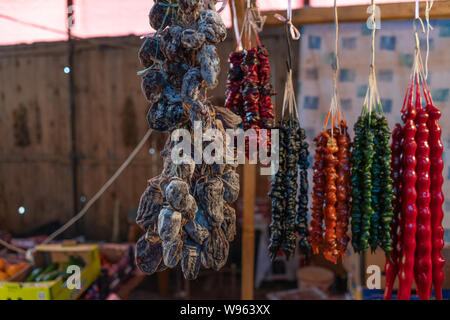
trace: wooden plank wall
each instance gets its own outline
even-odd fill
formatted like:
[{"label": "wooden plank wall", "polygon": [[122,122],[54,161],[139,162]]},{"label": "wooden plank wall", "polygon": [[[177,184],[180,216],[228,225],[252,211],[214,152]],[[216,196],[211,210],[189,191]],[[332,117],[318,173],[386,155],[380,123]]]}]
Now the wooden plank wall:
[{"label": "wooden plank wall", "polygon": [[[0,228],[15,233],[23,233],[55,220],[64,224],[73,214],[68,77],[63,71],[67,63],[67,47],[65,43],[38,43],[40,44],[0,47]],[[140,68],[137,55],[141,40],[133,36],[116,38],[102,38],[77,41],[75,56],[75,94],[77,137],[79,200],[82,195],[89,200],[126,158],[147,130],[146,115],[147,107],[140,88],[140,77],[135,74]],[[78,224],[78,231],[90,239],[111,240],[114,208],[118,200],[120,207],[120,238],[126,239],[129,212],[136,208],[147,179],[159,173],[162,165],[159,153],[163,146],[166,135],[155,132],[145,146],[132,163]],[[280,109],[285,78],[285,58],[287,52],[283,29],[270,27],[261,37],[272,54],[271,59],[273,82],[278,93],[274,101]],[[224,100],[224,89],[228,67],[227,56],[233,48],[233,38],[229,38],[219,46],[221,66],[220,86],[210,92],[210,98],[221,105]],[[258,175],[257,196],[265,196],[269,187],[267,178]],[[22,205],[27,209],[24,215],[18,215],[17,208]],[[148,152],[151,147],[157,151],[152,155]],[[298,53],[298,43],[295,43],[294,53]]]}]

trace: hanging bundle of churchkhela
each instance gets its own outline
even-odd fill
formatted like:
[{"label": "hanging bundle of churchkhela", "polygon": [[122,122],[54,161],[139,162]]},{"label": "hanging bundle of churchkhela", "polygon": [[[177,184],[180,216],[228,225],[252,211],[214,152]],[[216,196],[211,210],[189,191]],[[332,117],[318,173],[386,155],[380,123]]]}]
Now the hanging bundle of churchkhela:
[{"label": "hanging bundle of churchkhela", "polygon": [[345,120],[335,119],[330,113],[326,123],[331,119],[333,126],[319,134],[314,140],[316,147],[313,168],[313,184],[311,218],[309,229],[311,246],[314,254],[318,254],[321,248],[325,258],[333,263],[337,263],[339,257],[343,257],[349,241],[347,231],[350,213],[351,183],[350,185],[351,169],[350,159],[351,142],[348,133],[348,129]]},{"label": "hanging bundle of churchkhela", "polygon": [[[444,200],[442,190],[443,179],[441,174],[443,169],[441,131],[439,124],[440,112],[434,105],[424,74],[419,44],[417,39],[416,53],[411,81],[406,94],[402,110],[403,125],[397,124],[392,136],[392,147],[393,157],[392,162],[395,198],[394,205],[393,235],[395,250],[386,259],[385,271],[386,275],[386,285],[384,299],[392,299],[392,294],[395,278],[399,276],[398,300],[406,300],[410,298],[412,282],[415,281],[419,298],[427,301],[431,295],[432,286],[434,286],[436,299],[442,300],[442,285],[444,278],[443,268],[445,261],[441,253],[444,244],[442,222],[443,216],[442,205]],[[425,108],[422,104],[421,88],[425,99]]]},{"label": "hanging bundle of churchkhela", "polygon": [[[363,110],[354,127],[355,137],[352,156],[352,208],[351,213],[352,241],[353,249],[357,252],[363,253],[370,247],[373,253],[377,247],[382,248],[388,256],[393,249],[391,234],[391,224],[393,216],[392,202],[394,198],[392,185],[391,170],[391,150],[389,146],[390,131],[387,120],[382,112],[382,107],[377,96],[376,109],[370,108],[370,98],[366,99]],[[373,92],[366,95],[370,96]]]},{"label": "hanging bundle of churchkhela", "polygon": [[[263,22],[256,7],[251,10],[247,9],[243,25],[242,35],[250,34],[243,42],[246,48],[242,49],[240,37],[237,40],[238,46],[237,51],[231,52],[228,59],[230,66],[227,79],[225,107],[242,117],[243,130],[253,129],[256,133],[255,140],[266,150],[270,150],[270,130],[267,131],[267,135],[259,135],[259,129],[272,129],[274,121],[273,104],[270,96],[276,95],[270,82],[270,75],[269,52],[261,43],[258,34],[262,29]],[[252,47],[251,34],[252,30],[257,42],[257,46]],[[248,157],[249,141],[246,139],[246,152]],[[266,141],[259,141],[264,137]],[[258,29],[255,28],[259,25]]]},{"label": "hanging bundle of churchkhela", "polygon": [[298,113],[292,81],[292,72],[290,54],[290,40],[287,34],[289,53],[287,79],[285,84],[284,101],[281,119],[277,127],[279,134],[279,163],[278,170],[273,177],[269,194],[272,200],[271,223],[269,227],[270,235],[269,253],[273,261],[281,250],[288,259],[295,252],[297,233],[299,237],[299,248],[301,253],[308,255],[310,250],[307,224],[308,186],[307,169],[309,165],[308,160],[309,155],[305,132],[300,126],[298,118]]},{"label": "hanging bundle of churchkhela", "polygon": [[332,66],[334,71],[334,89],[330,107],[324,125],[324,129],[314,140],[316,146],[313,170],[312,215],[309,228],[311,245],[313,253],[318,254],[322,249],[325,259],[337,264],[338,259],[344,255],[349,239],[347,233],[350,209],[350,198],[351,194],[350,177],[351,166],[350,161],[351,143],[346,123],[342,116],[339,106],[339,100],[337,88],[337,79],[339,67],[338,56],[338,30],[337,9],[335,4],[336,44],[336,58]]},{"label": "hanging bundle of churchkhela", "polygon": [[[354,127],[355,136],[351,161],[352,165],[352,200],[351,217],[352,245],[355,252],[364,253],[370,247],[373,253],[379,246],[389,256],[393,249],[391,234],[391,224],[393,217],[393,191],[391,173],[391,149],[389,145],[390,131],[386,117],[384,116],[376,82],[375,61],[375,16],[373,16],[372,25],[371,59],[369,79],[369,83],[361,113]],[[375,6],[372,0],[373,11]]]},{"label": "hanging bundle of churchkhela", "polygon": [[[139,57],[146,70],[143,70],[142,89],[150,105],[147,118],[150,129],[170,133],[162,154],[164,164],[162,173],[148,181],[148,186],[140,200],[136,222],[146,232],[136,243],[136,262],[139,269],[148,274],[174,267],[180,263],[185,279],[196,279],[201,266],[218,270],[227,262],[229,243],[235,237],[235,210],[229,205],[237,199],[239,191],[239,176],[236,172],[237,165],[234,158],[234,150],[227,152],[229,146],[225,142],[225,128],[236,129],[241,122],[240,118],[227,109],[212,105],[202,93],[218,85],[219,59],[215,45],[226,38],[226,28],[214,7],[215,1],[206,2],[198,0],[181,0],[174,3],[169,0],[156,0],[150,12],[150,24],[157,32],[145,40],[139,52]],[[214,129],[210,140],[197,142],[193,139],[195,130],[199,130],[202,136],[208,129]],[[208,148],[214,161],[195,161],[197,155],[203,156]],[[225,158],[231,154],[233,159]]]}]

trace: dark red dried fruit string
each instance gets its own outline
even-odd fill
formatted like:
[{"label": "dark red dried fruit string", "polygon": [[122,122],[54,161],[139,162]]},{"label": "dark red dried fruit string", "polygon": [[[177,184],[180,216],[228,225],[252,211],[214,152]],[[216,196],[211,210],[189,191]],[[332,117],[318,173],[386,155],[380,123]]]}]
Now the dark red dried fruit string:
[{"label": "dark red dried fruit string", "polygon": [[[259,105],[259,117],[260,115],[259,127],[267,129],[272,128],[274,121],[274,106],[272,102],[271,96],[276,94],[270,82],[270,72],[269,53],[267,49],[263,46],[259,46],[257,50],[257,54],[259,59],[259,66],[258,70],[259,82],[259,92],[260,96]],[[269,129],[265,143],[264,147],[266,150],[270,150],[271,144],[271,140],[270,131]]]},{"label": "dark red dried fruit string", "polygon": [[241,66],[244,54],[243,52],[231,52],[229,56],[228,61],[230,64],[230,68],[228,74],[226,86],[226,94],[225,107],[229,109],[235,113],[241,116],[243,115],[241,108],[239,108],[243,101],[241,90],[241,86],[243,81],[244,74],[241,68]]},{"label": "dark red dried fruit string", "polygon": [[[244,130],[253,129],[256,131],[256,142],[259,142],[262,148],[270,151],[271,141],[270,131],[264,136],[264,141],[261,141],[263,136],[259,134],[259,129],[269,129],[273,127],[274,117],[273,104],[271,98],[275,93],[270,82],[270,72],[269,53],[267,49],[261,45],[247,50],[231,52],[229,58],[230,67],[227,79],[225,107],[242,117]],[[249,150],[249,142],[247,138],[246,143],[246,151],[247,157]]]},{"label": "dark red dried fruit string", "polygon": [[259,118],[259,92],[258,85],[259,81],[258,76],[258,62],[257,49],[253,47],[252,49],[246,50],[241,67],[244,72],[244,77],[243,82],[241,87],[243,99],[244,100],[243,107],[243,115],[244,113],[243,121],[244,129],[246,130],[252,128],[258,128]]}]

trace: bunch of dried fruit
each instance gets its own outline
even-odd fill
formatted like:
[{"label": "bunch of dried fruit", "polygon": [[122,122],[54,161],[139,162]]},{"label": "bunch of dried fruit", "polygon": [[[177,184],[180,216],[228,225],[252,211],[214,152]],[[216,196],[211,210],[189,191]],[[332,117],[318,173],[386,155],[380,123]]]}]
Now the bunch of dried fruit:
[{"label": "bunch of dried fruit", "polygon": [[[307,220],[308,188],[307,176],[308,160],[308,143],[304,142],[305,136],[304,131],[296,120],[290,120],[286,121],[281,121],[279,127],[279,168],[272,181],[271,189],[269,195],[272,200],[272,211],[270,229],[270,241],[269,248],[271,259],[274,260],[281,248],[288,259],[293,254],[296,244],[296,232],[300,237],[299,247],[302,253],[308,254],[310,250],[308,239]],[[299,176],[300,183],[297,182]]]},{"label": "bunch of dried fruit", "polygon": [[313,166],[313,192],[312,215],[309,229],[311,237],[311,243],[314,254],[318,254],[322,248],[325,259],[336,264],[340,256],[343,257],[349,240],[347,233],[350,211],[351,186],[350,181],[351,176],[350,153],[351,144],[346,122],[341,120],[338,127],[334,126],[333,130],[329,129],[322,132],[315,138],[316,148],[315,160]]},{"label": "bunch of dried fruit", "polygon": [[[147,119],[151,129],[171,133],[161,154],[165,163],[162,173],[148,181],[148,186],[141,198],[136,221],[146,233],[136,243],[136,264],[143,272],[150,274],[180,265],[186,279],[196,279],[201,266],[218,270],[227,262],[229,242],[233,240],[236,232],[236,218],[234,210],[229,204],[237,200],[239,192],[239,176],[236,172],[236,165],[225,163],[225,156],[210,165],[205,162],[195,164],[193,154],[199,147],[191,143],[191,154],[185,154],[181,161],[176,161],[171,157],[178,140],[171,138],[174,129],[184,129],[190,132],[192,140],[196,120],[201,123],[202,134],[209,129],[216,129],[221,139],[223,149],[229,148],[224,137],[226,128],[236,129],[241,121],[228,109],[214,106],[206,100],[204,89],[215,87],[218,83],[219,59],[215,45],[225,39],[227,29],[211,4],[198,0],[181,0],[174,4],[171,0],[157,0],[150,12],[150,25],[157,30],[156,34],[146,39],[139,52],[139,57],[146,70],[142,82],[142,90],[150,104]],[[204,142],[201,147],[210,149],[217,140]]]}]

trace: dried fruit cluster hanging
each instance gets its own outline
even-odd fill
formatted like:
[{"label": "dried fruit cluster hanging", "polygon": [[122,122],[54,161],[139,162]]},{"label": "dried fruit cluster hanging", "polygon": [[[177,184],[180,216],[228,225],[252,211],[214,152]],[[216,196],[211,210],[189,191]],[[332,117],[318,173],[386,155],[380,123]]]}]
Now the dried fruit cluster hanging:
[{"label": "dried fruit cluster hanging", "polygon": [[[250,38],[243,42],[246,44],[246,49],[234,51],[229,54],[229,60],[230,66],[227,79],[225,107],[231,110],[242,118],[243,126],[243,130],[254,129],[257,134],[255,138],[256,142],[264,137],[265,141],[260,142],[266,150],[270,150],[270,130],[265,136],[259,135],[259,129],[269,129],[273,127],[274,119],[273,104],[271,98],[275,93],[270,82],[270,73],[269,52],[260,42],[257,31],[253,29],[255,25],[255,8],[251,10],[247,10],[242,32],[245,36],[247,30],[253,30],[258,44],[256,47],[252,47]],[[249,141],[246,139],[246,151],[248,156]]]},{"label": "dried fruit cluster hanging", "polygon": [[[439,124],[440,112],[434,105],[425,79],[419,46],[417,42],[416,52],[411,81],[406,94],[402,111],[403,126],[397,124],[392,136],[392,147],[393,157],[392,161],[394,190],[396,197],[394,203],[394,217],[392,225],[395,250],[387,256],[385,269],[386,273],[386,285],[384,299],[391,299],[395,278],[399,276],[398,300],[406,300],[410,298],[412,282],[415,280],[419,297],[423,300],[428,300],[431,295],[432,286],[434,286],[436,299],[442,300],[442,285],[444,278],[443,268],[445,261],[441,253],[444,244],[442,222],[443,216],[442,205],[444,201],[442,190],[443,179],[441,174],[443,169],[441,131]],[[421,87],[424,95],[426,106],[422,106]]]},{"label": "dried fruit cluster hanging", "polygon": [[277,127],[279,134],[279,146],[278,150],[279,158],[278,170],[273,177],[269,194],[272,200],[272,210],[271,215],[269,252],[273,261],[281,248],[288,259],[293,254],[296,246],[296,234],[300,235],[299,248],[303,254],[309,254],[310,249],[307,222],[308,200],[308,182],[307,171],[309,164],[308,160],[309,152],[304,129],[299,126],[298,113],[292,81],[291,48],[289,35],[287,32],[288,49],[289,53],[287,62],[288,68],[281,119]]},{"label": "dried fruit cluster hanging", "polygon": [[308,188],[307,169],[309,165],[308,160],[309,153],[308,148],[308,144],[305,140],[306,136],[304,131],[300,126],[297,120],[282,120],[277,128],[279,131],[279,163],[278,170],[272,179],[271,188],[269,195],[272,201],[271,223],[269,227],[270,231],[270,241],[269,250],[272,261],[276,256],[281,248],[288,259],[294,252],[296,244],[296,232],[300,237],[299,247],[302,253],[307,254],[309,250],[307,222]]},{"label": "dried fruit cluster hanging", "polygon": [[[391,150],[389,145],[390,131],[387,120],[384,116],[376,81],[375,62],[375,39],[376,27],[375,15],[372,16],[371,60],[368,86],[361,114],[354,126],[355,137],[352,156],[352,202],[351,215],[352,245],[355,252],[364,253],[370,247],[373,252],[379,247],[383,249],[388,256],[394,250],[391,236],[391,224],[393,217],[393,202],[394,198],[391,174]],[[375,10],[375,5],[373,0],[371,9]]]},{"label": "dried fruit cluster hanging", "polygon": [[322,132],[314,139],[316,149],[313,167],[313,199],[310,225],[309,229],[312,249],[314,254],[318,254],[322,248],[325,259],[337,264],[339,257],[344,255],[349,239],[347,234],[347,230],[350,212],[350,199],[351,195],[350,172],[351,168],[350,159],[350,154],[351,144],[345,120],[340,120],[339,125]]},{"label": "dried fruit cluster hanging", "polygon": [[351,211],[352,243],[355,252],[363,253],[370,247],[373,252],[380,246],[388,255],[393,249],[391,234],[391,223],[393,215],[392,202],[394,198],[393,194],[391,172],[391,151],[389,144],[390,132],[387,121],[378,102],[379,115],[375,110],[371,111],[364,105],[363,112],[357,121],[354,128],[355,136],[352,155],[352,207]]},{"label": "dried fruit cluster hanging", "polygon": [[311,245],[313,253],[318,254],[321,249],[326,260],[337,263],[339,256],[343,258],[349,239],[347,233],[350,210],[351,187],[350,182],[351,166],[350,162],[351,144],[346,123],[342,116],[339,106],[339,99],[337,85],[337,81],[339,69],[338,48],[338,22],[336,0],[334,6],[335,28],[335,60],[332,65],[334,73],[333,86],[333,95],[330,107],[324,125],[324,129],[314,140],[316,147],[313,168],[313,196],[311,219],[309,228]]},{"label": "dried fruit cluster hanging", "polygon": [[215,45],[226,38],[226,28],[214,7],[215,1],[206,2],[199,0],[181,0],[174,2],[167,0],[157,0],[150,11],[150,24],[157,32],[145,40],[139,52],[145,75],[142,80],[142,89],[149,103],[147,119],[151,129],[171,133],[161,154],[164,160],[164,168],[161,174],[149,180],[147,188],[141,197],[136,221],[146,233],[136,243],[136,263],[141,270],[148,274],[174,267],[179,263],[186,279],[195,279],[201,266],[218,270],[226,263],[230,244],[235,235],[235,210],[229,205],[237,199],[239,191],[239,177],[235,170],[237,165],[216,163],[210,164],[194,162],[194,152],[200,152],[214,142],[203,142],[199,145],[190,144],[191,151],[184,154],[181,162],[173,160],[172,154],[179,140],[173,139],[172,134],[175,129],[186,129],[190,134],[192,143],[195,122],[200,121],[202,133],[209,129],[219,130],[223,143],[224,151],[227,147],[224,137],[226,128],[236,128],[242,120],[225,108],[213,106],[202,93],[218,84],[219,59]]}]

